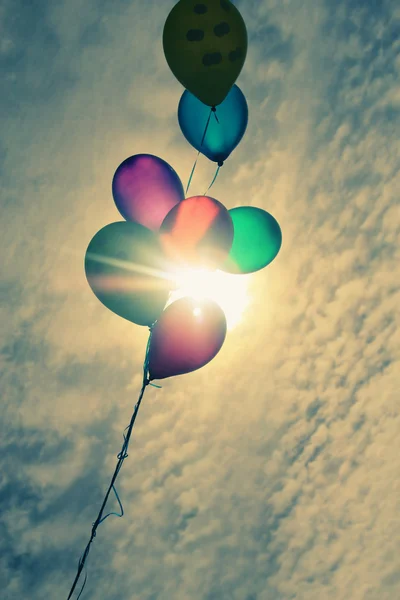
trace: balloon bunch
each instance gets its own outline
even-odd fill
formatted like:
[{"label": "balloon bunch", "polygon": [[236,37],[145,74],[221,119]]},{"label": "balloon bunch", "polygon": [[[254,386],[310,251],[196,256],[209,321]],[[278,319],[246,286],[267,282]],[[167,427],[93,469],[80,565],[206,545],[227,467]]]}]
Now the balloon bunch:
[{"label": "balloon bunch", "polygon": [[111,223],[99,231],[90,242],[85,257],[86,276],[94,293],[103,304],[117,314],[137,324],[150,327],[151,333],[148,362],[149,381],[189,372],[204,366],[215,356],[222,346],[226,332],[226,321],[222,309],[209,299],[199,303],[190,298],[180,298],[164,309],[170,292],[177,286],[173,279],[172,262],[184,264],[201,264],[202,259],[210,265],[226,257],[232,245],[233,225],[227,210],[218,201],[206,196],[196,196],[185,200],[181,181],[175,171],[163,160],[153,155],[141,154],[126,159],[116,170],[112,186],[115,203],[126,221]]},{"label": "balloon bunch", "polygon": [[165,308],[170,293],[176,286],[173,276],[173,266],[206,267],[239,274],[254,272],[264,267],[274,259],[281,245],[281,230],[275,219],[263,209],[252,207],[238,207],[228,211],[221,202],[209,196],[201,195],[184,198],[182,183],[174,170],[163,160],[150,154],[139,154],[126,159],[115,172],[112,187],[115,203],[126,221],[112,223],[104,227],[93,237],[86,252],[85,267],[88,282],[98,299],[113,312],[136,324],[149,327],[152,333],[149,351],[149,381],[190,372],[207,364],[221,348],[226,334],[226,320],[222,309],[213,300],[195,301],[189,297],[177,300]]},{"label": "balloon bunch", "polygon": [[[167,162],[153,155],[139,154],[126,159],[117,169],[113,177],[112,192],[117,208],[126,221],[110,224],[97,233],[89,244],[85,261],[87,279],[96,296],[111,310],[136,324],[150,326],[151,334],[149,352],[149,381],[190,372],[207,364],[221,348],[226,334],[226,320],[221,308],[211,300],[204,301],[202,308],[190,298],[177,300],[165,308],[170,293],[176,286],[173,276],[174,266],[203,267],[239,274],[254,272],[268,265],[278,253],[282,239],[280,227],[272,215],[259,208],[245,206],[227,210],[221,202],[207,195],[185,197],[182,184],[176,172]],[[229,0],[180,0],[169,13],[163,30],[163,46],[166,59],[174,75],[185,87],[178,108],[178,121],[183,134],[193,147],[220,167],[243,137],[248,123],[248,106],[244,95],[235,82],[243,66],[247,51],[247,30],[241,14]]]},{"label": "balloon bunch", "polygon": [[[150,332],[143,369],[143,385],[127,430],[114,474],[99,513],[92,527],[92,534],[79,564],[77,574],[68,598],[72,596],[94,539],[98,525],[108,517],[103,515],[110,492],[114,491],[123,513],[114,482],[125,459],[132,430],[146,386],[152,381],[190,372],[202,367],[214,358],[224,343],[227,327],[224,312],[216,302],[206,298],[201,301],[186,296],[167,305],[170,294],[177,286],[174,273],[179,266],[214,269],[236,274],[248,274],[264,268],[276,257],[282,242],[281,230],[275,218],[260,207],[244,206],[227,210],[221,202],[206,194],[186,197],[197,159],[192,170],[185,193],[180,179],[174,169],[164,160],[151,154],[138,154],[128,158],[119,165],[113,177],[112,192],[115,203],[124,220],[106,225],[90,241],[85,258],[85,271],[89,285],[99,300],[114,313],[136,324],[149,327]],[[244,136],[248,120],[248,109],[245,97],[235,82],[243,66],[247,50],[246,26],[237,8],[228,0],[179,0],[168,15],[163,32],[163,46],[166,59],[173,73],[186,89],[179,102],[178,119],[183,135],[194,148],[218,165],[214,181],[223,163]]]}]

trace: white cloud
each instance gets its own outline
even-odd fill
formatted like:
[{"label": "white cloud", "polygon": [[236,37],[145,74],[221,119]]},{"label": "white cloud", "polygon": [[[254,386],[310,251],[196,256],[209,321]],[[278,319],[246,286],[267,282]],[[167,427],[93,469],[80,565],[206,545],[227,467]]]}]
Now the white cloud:
[{"label": "white cloud", "polygon": [[[252,44],[239,84],[247,97],[251,117],[245,138],[220,172],[214,194],[229,206],[252,203],[273,213],[283,227],[283,247],[276,261],[251,280],[252,302],[241,325],[230,333],[219,355],[203,371],[162,382],[163,390],[147,389],[118,486],[126,513],[123,519],[110,518],[100,528],[89,559],[88,597],[264,600],[283,599],[386,600],[399,593],[399,402],[398,190],[399,186],[397,55],[395,4],[352,6],[272,1],[240,3]],[[40,37],[19,65],[4,63],[3,73],[17,73],[18,89],[8,90],[10,106],[3,128],[8,153],[4,162],[2,251],[4,271],[2,334],[3,417],[1,498],[4,505],[1,576],[7,599],[26,597],[62,597],[67,589],[114,466],[139,388],[147,331],[110,314],[92,295],[83,275],[83,254],[92,235],[106,223],[119,219],[110,192],[112,174],[123,158],[136,152],[153,152],[168,160],[184,180],[197,154],[181,139],[173,110],[181,92],[165,64],[159,38],[170,5],[114,3],[112,12],[95,0],[85,4],[58,2],[46,11],[41,23],[53,41],[50,54]],[[210,164],[204,159],[196,172],[193,188],[208,183]],[[17,46],[23,34],[6,20],[5,38]],[[30,100],[27,90],[35,79],[37,86]]]}]

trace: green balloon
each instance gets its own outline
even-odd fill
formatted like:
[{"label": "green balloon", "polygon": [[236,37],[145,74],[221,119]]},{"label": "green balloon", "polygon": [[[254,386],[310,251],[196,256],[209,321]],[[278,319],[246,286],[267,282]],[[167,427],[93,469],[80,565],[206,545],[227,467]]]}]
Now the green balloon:
[{"label": "green balloon", "polygon": [[273,216],[264,210],[259,208],[247,206],[232,209],[228,211],[233,221],[234,231],[233,243],[229,255],[221,270],[229,273],[242,274],[251,273],[260,270],[272,262],[279,252],[282,242],[282,235],[280,227],[278,223]]},{"label": "green balloon", "polygon": [[159,276],[166,267],[164,256],[156,234],[140,224],[133,222],[115,222],[104,227],[95,235],[88,246],[85,258],[85,270],[88,283],[99,300],[109,309],[120,316],[138,325],[149,326],[153,324],[161,314],[167,301],[169,292],[174,286],[171,282]]},{"label": "green balloon", "polygon": [[180,83],[203,103],[210,106],[216,106],[224,100],[237,78],[245,61],[247,50],[247,30],[240,12],[229,0],[205,0],[197,2],[193,0],[180,0],[172,9],[167,18],[163,32],[163,46],[166,59],[171,70]]}]

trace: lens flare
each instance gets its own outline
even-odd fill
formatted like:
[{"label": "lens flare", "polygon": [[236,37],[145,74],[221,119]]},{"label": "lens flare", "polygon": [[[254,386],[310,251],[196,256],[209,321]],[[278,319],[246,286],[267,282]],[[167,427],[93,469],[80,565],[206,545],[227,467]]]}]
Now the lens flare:
[{"label": "lens flare", "polygon": [[[238,275],[230,274],[220,271],[209,271],[205,269],[181,269],[174,273],[174,278],[177,284],[177,289],[171,293],[168,303],[169,304],[182,297],[189,296],[199,300],[206,298],[211,299],[218,303],[223,310],[226,316],[228,329],[232,329],[239,323],[246,308],[249,303],[248,286],[250,275]],[[201,309],[196,309],[195,315],[201,317]]]}]

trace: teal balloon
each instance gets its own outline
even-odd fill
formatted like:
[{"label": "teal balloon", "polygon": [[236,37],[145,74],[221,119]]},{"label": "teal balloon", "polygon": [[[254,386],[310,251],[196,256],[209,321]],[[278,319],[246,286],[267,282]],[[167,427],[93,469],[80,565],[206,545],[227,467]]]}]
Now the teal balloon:
[{"label": "teal balloon", "polygon": [[223,102],[216,107],[216,112],[211,115],[205,136],[204,132],[210,115],[210,107],[202,102],[186,89],[182,96],[178,108],[178,121],[183,134],[189,143],[196,149],[213,161],[221,165],[240,142],[246,130],[248,121],[248,106],[244,95],[238,86],[234,84]]},{"label": "teal balloon", "polygon": [[234,233],[233,241],[231,249],[227,259],[220,269],[229,273],[242,274],[246,274],[258,271],[272,262],[277,255],[281,247],[282,241],[282,233],[279,224],[271,214],[264,210],[256,207],[245,206],[232,209],[228,211],[233,221]]},{"label": "teal balloon", "polygon": [[85,258],[85,271],[88,282],[92,290],[99,300],[109,309],[118,315],[138,325],[149,326],[153,324],[161,314],[167,301],[170,290],[174,287],[173,283],[162,277],[166,264],[158,238],[155,233],[140,224],[133,222],[114,222],[101,229],[93,238],[89,244]]}]

